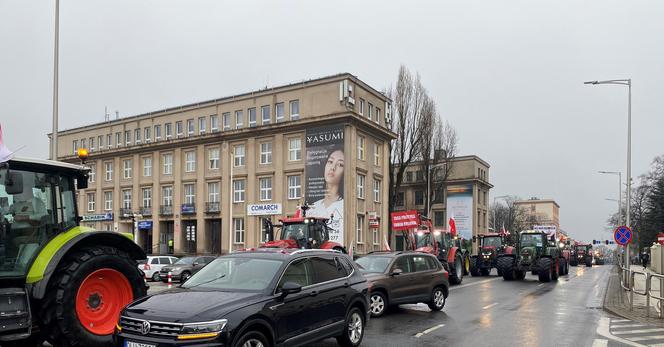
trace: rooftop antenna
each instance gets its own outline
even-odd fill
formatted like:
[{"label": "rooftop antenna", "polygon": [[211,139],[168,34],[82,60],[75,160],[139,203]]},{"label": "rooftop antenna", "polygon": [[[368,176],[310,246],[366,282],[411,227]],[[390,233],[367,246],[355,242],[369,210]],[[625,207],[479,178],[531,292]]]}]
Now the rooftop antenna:
[{"label": "rooftop antenna", "polygon": [[107,123],[110,120],[110,116],[107,109],[107,106],[105,106],[104,117],[104,119]]},{"label": "rooftop antenna", "polygon": [[119,112],[117,109],[115,112],[116,116],[116,120],[120,119],[119,118]]}]

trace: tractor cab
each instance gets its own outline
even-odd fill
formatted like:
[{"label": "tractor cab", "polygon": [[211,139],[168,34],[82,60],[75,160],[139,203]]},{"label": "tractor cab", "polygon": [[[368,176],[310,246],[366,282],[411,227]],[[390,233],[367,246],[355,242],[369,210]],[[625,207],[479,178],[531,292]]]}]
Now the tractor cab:
[{"label": "tractor cab", "polygon": [[525,231],[520,233],[519,242],[520,256],[525,260],[537,258],[543,254],[543,250],[547,248],[547,240],[548,242],[547,234],[543,232],[531,231]]},{"label": "tractor cab", "polygon": [[[330,219],[319,217],[307,217],[306,212],[310,207],[307,205],[302,205],[296,212],[295,216],[280,219],[280,224],[272,224],[269,220],[265,220],[264,231],[267,241],[260,247],[267,248],[288,248],[311,249],[335,249],[346,253],[345,248],[340,244],[330,240],[330,233],[332,230],[328,223]],[[275,227],[279,229],[275,235]]]},{"label": "tractor cab", "polygon": [[40,166],[38,162],[15,159],[0,164],[0,283],[15,280],[19,283],[24,282],[31,264],[39,251],[56,235],[78,225],[78,221],[75,201],[75,183],[80,188],[88,187],[86,173],[80,166],[60,164],[61,170],[54,170],[50,167]]}]

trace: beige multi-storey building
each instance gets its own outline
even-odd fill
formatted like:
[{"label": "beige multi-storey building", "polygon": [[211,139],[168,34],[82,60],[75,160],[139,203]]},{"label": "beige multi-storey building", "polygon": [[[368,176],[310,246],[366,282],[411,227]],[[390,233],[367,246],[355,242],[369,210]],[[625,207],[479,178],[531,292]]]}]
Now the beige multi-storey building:
[{"label": "beige multi-storey building", "polygon": [[528,200],[520,200],[513,203],[524,212],[528,228],[532,229],[536,226],[555,226],[556,230],[560,232],[559,211],[560,207],[556,201],[551,199],[546,199],[532,198]]},{"label": "beige multi-storey building", "polygon": [[[456,157],[450,160],[451,168],[444,185],[432,184],[433,198],[431,202],[431,217],[434,227],[447,228],[450,217],[454,217],[457,230],[466,237],[475,236],[480,233],[488,232],[489,190],[494,187],[489,181],[489,164],[477,156],[471,155]],[[397,194],[396,205],[396,210],[417,210],[424,215],[428,215],[426,209],[426,196],[427,186],[425,178],[427,174],[419,162],[415,162],[408,167],[405,173],[404,180]],[[403,241],[401,233],[394,233],[393,240],[397,249],[403,248]],[[431,177],[433,183],[437,178]]]},{"label": "beige multi-storey building", "polygon": [[90,186],[77,196],[85,224],[100,229],[136,233],[135,241],[149,253],[198,254],[226,253],[231,249],[258,246],[262,241],[262,221],[266,218],[276,222],[281,216],[292,215],[299,204],[306,202],[326,206],[322,213],[332,212],[338,233],[335,237],[348,247],[352,243],[356,252],[361,253],[379,249],[388,227],[388,142],[396,136],[388,129],[390,102],[383,94],[350,74],[332,76],[181,106],[62,131],[58,133],[58,160],[77,162],[75,153],[78,148],[89,148]]}]

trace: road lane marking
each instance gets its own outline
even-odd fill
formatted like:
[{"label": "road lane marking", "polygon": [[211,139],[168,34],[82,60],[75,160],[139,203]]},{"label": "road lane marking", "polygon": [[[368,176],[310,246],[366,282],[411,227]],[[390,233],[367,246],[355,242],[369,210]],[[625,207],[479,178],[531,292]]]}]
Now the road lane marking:
[{"label": "road lane marking", "polygon": [[424,335],[436,330],[445,326],[445,324],[440,324],[425,330],[422,332],[416,334],[415,337],[418,338],[419,338]]},{"label": "road lane marking", "polygon": [[593,342],[592,347],[604,347],[608,346],[608,340],[604,339],[595,339]]},{"label": "road lane marking", "polygon": [[451,287],[449,290],[453,290],[462,288],[475,285],[481,284],[493,281],[500,280],[498,279],[502,280],[502,277],[498,277],[496,278],[483,280],[481,281],[471,283],[458,286]]},{"label": "road lane marking", "polygon": [[624,322],[631,322],[630,320],[624,319],[612,319],[611,322],[615,322],[619,323]]},{"label": "road lane marking", "polygon": [[483,307],[484,310],[485,308],[485,310],[495,306],[499,304],[496,302],[495,302],[491,304]]},{"label": "road lane marking", "polygon": [[610,323],[610,318],[606,317],[601,317],[598,324],[596,331],[597,334],[612,340],[617,341],[630,346],[642,347],[643,345],[614,335],[610,333],[609,327]]},{"label": "road lane marking", "polygon": [[612,324],[611,327],[612,329],[631,328],[642,327],[640,328],[649,327],[649,325],[643,324],[626,324],[622,323],[624,324]]},{"label": "road lane marking", "polygon": [[660,335],[651,335],[653,336],[648,336],[632,337],[628,337],[631,341],[635,341],[636,342],[640,341],[655,340],[662,340],[664,337],[664,336]]},{"label": "road lane marking", "polygon": [[626,335],[638,334],[649,333],[660,332],[664,332],[664,329],[660,328],[652,328],[654,329],[650,329],[630,330],[616,332],[615,330],[612,332],[620,334],[621,336]]}]

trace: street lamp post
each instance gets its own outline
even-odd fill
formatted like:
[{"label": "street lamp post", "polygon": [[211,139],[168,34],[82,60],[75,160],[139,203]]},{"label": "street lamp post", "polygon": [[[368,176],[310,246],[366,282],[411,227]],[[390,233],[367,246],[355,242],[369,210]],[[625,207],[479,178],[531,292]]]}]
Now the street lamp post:
[{"label": "street lamp post", "polygon": [[[625,225],[630,228],[631,182],[631,110],[631,79],[614,79],[616,80],[594,81],[590,81],[584,82],[584,84],[595,85],[603,84],[626,85],[628,88],[628,113],[627,136],[627,167],[626,172],[627,176],[626,181],[627,181],[626,202],[626,210]],[[629,269],[630,267],[630,256],[629,243],[625,247],[625,267]]]},{"label": "street lamp post", "polygon": [[55,36],[54,45],[54,67],[53,90],[53,105],[52,126],[52,130],[50,154],[50,160],[57,160],[58,142],[58,93],[58,89],[59,45],[59,0],[55,0],[55,28],[54,32]]},{"label": "street lamp post", "polygon": [[621,176],[621,172],[613,171],[598,171],[599,173],[604,174],[608,174],[617,175],[619,179],[618,184],[619,189],[618,192],[618,201],[617,199],[618,205],[618,226],[620,226],[622,222],[622,212],[621,205],[622,193],[621,180],[622,182]]}]

